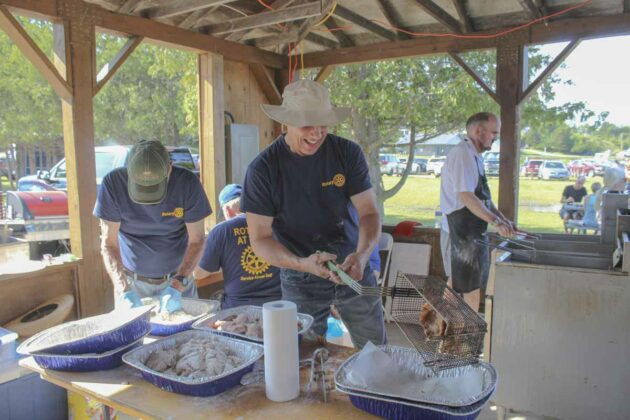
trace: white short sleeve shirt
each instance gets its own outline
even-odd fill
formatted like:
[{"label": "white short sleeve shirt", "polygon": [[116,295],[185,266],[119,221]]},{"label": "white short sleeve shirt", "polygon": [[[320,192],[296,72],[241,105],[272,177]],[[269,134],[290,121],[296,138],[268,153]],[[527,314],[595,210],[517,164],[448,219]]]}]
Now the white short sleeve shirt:
[{"label": "white short sleeve shirt", "polygon": [[474,192],[477,186],[480,174],[484,175],[483,156],[478,153],[470,140],[464,139],[448,153],[446,160],[441,172],[440,207],[443,215],[442,222],[442,229],[448,232],[448,224],[445,216],[464,207],[464,203],[459,198],[458,192]]}]

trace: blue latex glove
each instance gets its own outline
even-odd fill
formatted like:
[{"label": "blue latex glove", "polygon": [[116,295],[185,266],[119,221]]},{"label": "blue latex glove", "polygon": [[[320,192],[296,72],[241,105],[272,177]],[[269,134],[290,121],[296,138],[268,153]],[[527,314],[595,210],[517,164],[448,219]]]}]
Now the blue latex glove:
[{"label": "blue latex glove", "polygon": [[182,309],[181,301],[182,293],[174,288],[170,286],[162,291],[160,295],[160,312],[166,312],[171,313]]},{"label": "blue latex glove", "polygon": [[138,294],[133,290],[128,290],[130,291],[124,292],[121,296],[124,303],[124,304],[130,308],[143,306],[142,305],[142,303]]}]

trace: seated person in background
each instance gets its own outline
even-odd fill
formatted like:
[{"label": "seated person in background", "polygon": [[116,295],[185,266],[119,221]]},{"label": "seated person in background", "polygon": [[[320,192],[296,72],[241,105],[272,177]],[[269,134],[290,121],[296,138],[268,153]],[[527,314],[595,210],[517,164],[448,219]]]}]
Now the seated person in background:
[{"label": "seated person in background", "polygon": [[578,210],[565,209],[565,204],[580,203],[582,200],[588,193],[584,186],[585,180],[585,176],[578,176],[575,182],[575,184],[566,186],[563,191],[561,199],[563,206],[560,211],[560,215],[564,222],[565,226],[568,220],[578,218]]},{"label": "seated person in background", "polygon": [[222,269],[224,282],[224,294],[222,300],[222,309],[245,305],[261,305],[266,302],[281,299],[282,295],[278,268],[271,266],[265,261],[255,255],[250,245],[245,214],[240,211],[241,184],[229,184],[219,193],[219,202],[226,220],[216,225],[209,233],[201,259],[193,274],[198,280]]},{"label": "seated person in background", "polygon": [[584,215],[582,221],[582,225],[585,230],[590,228],[591,229],[599,230],[598,214],[596,209],[597,193],[601,188],[601,184],[598,182],[594,182],[591,186],[592,193],[586,196],[584,200]]},{"label": "seated person in background", "polygon": [[603,188],[598,190],[597,195],[595,206],[596,211],[599,215],[601,209],[602,201],[602,194],[609,192],[622,192],[626,189],[626,185],[625,170],[620,167],[609,167],[605,170],[603,178],[604,182]]}]

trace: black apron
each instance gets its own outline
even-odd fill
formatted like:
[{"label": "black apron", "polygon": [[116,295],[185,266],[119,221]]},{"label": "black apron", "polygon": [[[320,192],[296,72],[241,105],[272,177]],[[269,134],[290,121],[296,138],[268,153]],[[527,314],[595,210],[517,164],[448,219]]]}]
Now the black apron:
[{"label": "black apron", "polygon": [[[447,215],[451,248],[451,274],[454,290],[460,293],[467,293],[486,286],[488,277],[490,260],[488,247],[476,244],[474,239],[482,239],[486,232],[488,224],[471,212],[466,206]],[[478,182],[474,192],[475,196],[481,200],[490,209],[491,195],[486,176],[480,171],[478,157],[474,156],[478,172]]]}]

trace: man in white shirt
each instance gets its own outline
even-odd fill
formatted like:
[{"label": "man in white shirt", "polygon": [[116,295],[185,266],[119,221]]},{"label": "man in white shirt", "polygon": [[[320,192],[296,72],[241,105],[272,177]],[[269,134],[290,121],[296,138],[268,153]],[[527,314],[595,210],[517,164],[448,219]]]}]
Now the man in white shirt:
[{"label": "man in white shirt", "polygon": [[[514,235],[514,224],[499,211],[493,203],[484,170],[482,153],[489,150],[496,139],[500,129],[500,119],[490,112],[480,112],[470,117],[466,124],[467,137],[450,152],[442,169],[440,204],[441,209],[447,220],[442,229],[448,231],[448,235],[442,234],[443,249],[450,248],[450,276],[449,281],[455,291],[464,294],[465,301],[475,310],[479,309],[480,297],[480,289],[486,285],[490,260],[488,248],[475,243],[475,239],[482,239],[486,232],[488,224],[494,225],[501,235],[508,237]],[[448,258],[448,253],[443,251],[443,258]]]}]

